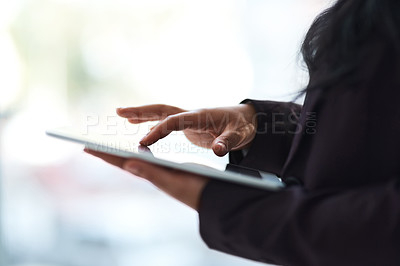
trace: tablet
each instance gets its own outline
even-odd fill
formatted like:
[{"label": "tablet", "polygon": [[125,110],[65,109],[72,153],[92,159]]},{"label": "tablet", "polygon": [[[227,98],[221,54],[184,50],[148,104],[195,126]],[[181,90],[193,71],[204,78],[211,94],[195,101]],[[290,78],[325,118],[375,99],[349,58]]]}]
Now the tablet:
[{"label": "tablet", "polygon": [[[139,132],[132,132],[121,134],[117,132],[91,132],[76,128],[64,127],[55,129],[47,130],[46,134],[53,137],[82,144],[89,149],[125,158],[133,158],[138,159],[161,166],[175,169],[204,176],[210,178],[252,187],[269,190],[279,190],[285,186],[283,182],[273,174],[229,164],[225,169],[218,169],[198,164],[193,163],[193,160],[202,164],[202,159],[201,155],[206,149],[190,144],[182,134],[177,136],[169,136],[148,147],[139,145],[139,141],[144,135]],[[219,158],[215,154],[215,159]]]}]

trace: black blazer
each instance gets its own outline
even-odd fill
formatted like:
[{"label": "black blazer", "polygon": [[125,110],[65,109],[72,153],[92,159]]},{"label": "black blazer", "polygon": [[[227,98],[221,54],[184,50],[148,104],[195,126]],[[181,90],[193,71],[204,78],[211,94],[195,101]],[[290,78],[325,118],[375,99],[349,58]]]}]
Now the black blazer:
[{"label": "black blazer", "polygon": [[[362,89],[339,89],[321,92],[317,90],[308,93],[303,107],[290,103],[247,100],[253,104],[258,114],[258,132],[246,156],[239,151],[230,153],[231,162],[276,173],[285,181],[295,176],[303,185],[295,185],[278,192],[270,192],[218,181],[210,181],[203,191],[199,211],[201,236],[210,248],[258,261],[282,265],[335,265],[388,265],[400,265],[400,105],[400,88],[385,82],[383,72],[379,83],[366,84]],[[301,111],[299,122],[296,126],[296,118]]]}]

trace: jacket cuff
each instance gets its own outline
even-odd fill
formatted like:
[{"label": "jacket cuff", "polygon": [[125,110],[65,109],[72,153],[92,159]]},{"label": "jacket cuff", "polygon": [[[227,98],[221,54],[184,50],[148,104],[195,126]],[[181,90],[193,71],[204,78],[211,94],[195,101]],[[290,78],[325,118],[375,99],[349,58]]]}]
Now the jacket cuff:
[{"label": "jacket cuff", "polygon": [[[210,249],[217,250],[229,254],[252,260],[260,261],[272,264],[276,263],[272,260],[263,258],[261,261],[255,249],[245,247],[239,250],[235,247],[239,243],[233,243],[236,233],[230,232],[235,226],[235,224],[231,224],[230,217],[232,213],[240,213],[243,202],[254,201],[255,198],[266,197],[274,192],[221,181],[213,179],[209,181],[201,194],[199,210],[199,225],[200,235],[202,239]],[[245,234],[245,232],[239,232],[239,234]]]},{"label": "jacket cuff", "polygon": [[288,155],[294,135],[295,135],[299,116],[300,116],[301,106],[290,102],[259,101],[257,100],[246,99],[240,103],[245,104],[252,104],[256,111],[257,127],[256,135],[245,157],[241,150],[237,151],[233,151],[229,153],[229,159],[230,163],[240,165],[273,173],[279,175]]}]

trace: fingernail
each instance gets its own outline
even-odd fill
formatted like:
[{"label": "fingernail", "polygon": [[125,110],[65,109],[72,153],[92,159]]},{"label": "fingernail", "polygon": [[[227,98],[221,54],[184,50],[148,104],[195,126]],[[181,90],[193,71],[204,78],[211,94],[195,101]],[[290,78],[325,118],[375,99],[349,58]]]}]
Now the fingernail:
[{"label": "fingernail", "polygon": [[116,112],[124,111],[125,107],[118,107],[117,109],[116,107]]},{"label": "fingernail", "polygon": [[139,142],[139,144],[146,146],[148,146],[145,144],[147,144],[145,140],[146,137],[143,137]]},{"label": "fingernail", "polygon": [[224,144],[226,143],[220,142],[217,143],[218,150],[225,152],[227,149],[226,145]]},{"label": "fingernail", "polygon": [[147,132],[145,136],[139,141],[140,144],[146,146],[148,145],[148,141],[147,143],[146,140],[145,140],[149,134],[150,132],[151,131]]}]

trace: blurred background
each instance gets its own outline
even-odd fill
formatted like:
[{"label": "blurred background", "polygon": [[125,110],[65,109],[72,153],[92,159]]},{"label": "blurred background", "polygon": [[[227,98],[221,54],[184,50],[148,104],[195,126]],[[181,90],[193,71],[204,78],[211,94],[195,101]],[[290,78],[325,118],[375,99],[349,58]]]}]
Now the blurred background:
[{"label": "blurred background", "polygon": [[[299,48],[307,29],[316,15],[330,4],[328,0],[120,0],[0,0],[0,225],[1,231],[0,264],[20,266],[129,266],[133,265],[146,266],[171,265],[175,266],[260,265],[253,262],[209,250],[199,237],[197,213],[163,194],[144,181],[138,179],[83,153],[82,147],[46,137],[44,130],[60,125],[89,123],[90,118],[100,124],[115,115],[115,107],[160,103],[170,104],[190,109],[238,104],[244,98],[292,100],[308,81],[299,54]],[[223,165],[227,160],[211,158],[217,164]]]}]

